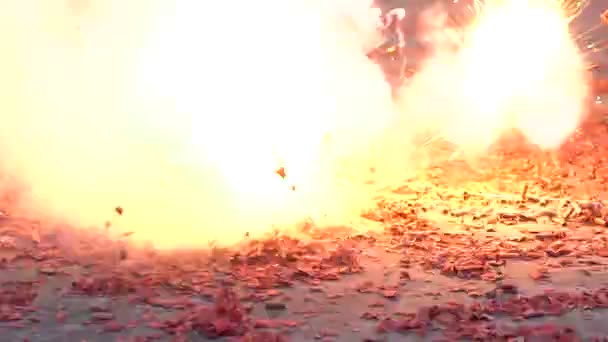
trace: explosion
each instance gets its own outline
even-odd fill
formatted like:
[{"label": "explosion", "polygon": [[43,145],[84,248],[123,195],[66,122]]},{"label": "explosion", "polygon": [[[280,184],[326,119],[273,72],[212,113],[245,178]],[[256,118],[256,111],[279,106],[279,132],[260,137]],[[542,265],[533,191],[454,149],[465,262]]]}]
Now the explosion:
[{"label": "explosion", "polygon": [[471,23],[455,29],[436,24],[428,34],[435,53],[423,63],[417,75],[393,97],[380,66],[366,57],[369,50],[381,43],[380,14],[368,1],[246,1],[209,3],[191,0],[92,1],[74,0],[62,4],[41,0],[3,4],[0,33],[2,37],[2,100],[4,116],[0,145],[3,172],[10,181],[28,186],[12,209],[30,215],[60,218],[78,226],[102,225],[117,205],[125,212],[114,225],[134,233],[133,238],[167,248],[206,245],[210,240],[232,244],[248,233],[263,233],[273,226],[282,228],[308,216],[318,222],[347,224],[373,197],[366,182],[373,178],[394,185],[415,168],[409,157],[415,149],[411,139],[421,132],[434,131],[468,151],[481,151],[506,130],[516,128],[541,147],[555,148],[574,130],[583,112],[587,93],[583,59],[568,32],[568,17],[557,1],[521,0],[487,1]]},{"label": "explosion", "polygon": [[[402,92],[402,107],[405,112],[417,114],[419,126],[433,131],[461,147],[464,153],[481,153],[500,136],[514,129],[521,131],[531,142],[547,149],[556,148],[574,131],[585,111],[588,94],[585,62],[583,56],[569,32],[569,23],[572,17],[571,1],[535,0],[488,0],[475,9],[473,21],[461,27],[451,27],[447,25],[447,16],[440,17],[436,9],[422,17],[428,22],[426,34],[432,45],[434,53],[424,64],[422,69]],[[444,18],[444,23],[437,23],[437,18]]]},{"label": "explosion", "polygon": [[[369,176],[369,163],[383,153],[374,153],[369,144],[383,134],[393,117],[390,90],[379,67],[368,59],[364,52],[378,42],[378,11],[371,10],[368,2],[251,1],[202,3],[194,0],[120,1],[70,1],[63,5],[43,1],[6,4],[2,12],[4,117],[0,145],[4,173],[29,188],[12,209],[31,215],[62,218],[76,226],[99,226],[112,217],[112,207],[124,207],[124,215],[114,218],[112,230],[134,231],[133,238],[152,242],[158,247],[206,246],[209,242],[232,243],[247,235],[279,228],[305,218],[328,222],[334,217],[341,223],[372,196],[349,184]],[[286,177],[279,177],[274,171],[284,167]]]}]

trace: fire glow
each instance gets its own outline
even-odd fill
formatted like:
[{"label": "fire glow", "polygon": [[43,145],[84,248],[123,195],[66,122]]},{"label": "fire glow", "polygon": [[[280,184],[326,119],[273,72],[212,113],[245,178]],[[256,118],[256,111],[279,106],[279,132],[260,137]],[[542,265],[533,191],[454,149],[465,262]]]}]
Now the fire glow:
[{"label": "fire glow", "polygon": [[[435,130],[469,151],[481,151],[507,128],[519,128],[534,142],[548,148],[555,147],[574,130],[583,111],[586,92],[583,60],[568,33],[568,20],[554,1],[488,1],[470,27],[461,28],[465,38],[456,50],[446,48],[444,39],[432,40],[435,52],[395,102],[380,67],[368,59],[365,53],[382,39],[378,31],[379,13],[368,1],[261,1],[203,2],[191,0],[89,1],[86,7],[63,7],[40,0],[33,7],[12,3],[0,16],[5,56],[2,64],[4,119],[0,145],[3,170],[31,188],[17,208],[32,214],[58,216],[78,225],[98,225],[117,204],[126,209],[119,224],[137,239],[153,241],[159,247],[201,246],[212,240],[231,244],[247,233],[265,232],[272,226],[284,227],[308,216],[318,220],[355,216],[372,198],[365,185],[372,166],[383,183],[396,183],[415,167],[407,158],[414,149],[411,138],[422,131]],[[21,18],[36,18],[36,26]],[[438,37],[448,29],[440,26]],[[276,176],[281,167],[286,176]]]},{"label": "fire glow", "polygon": [[462,147],[464,152],[481,153],[502,135],[513,129],[518,129],[532,142],[546,149],[555,149],[574,131],[586,109],[588,94],[586,64],[580,51],[568,32],[568,25],[571,19],[564,9],[564,2],[550,0],[490,0],[478,9],[477,15],[471,24],[458,30],[435,25],[434,31],[428,33],[434,48],[434,54],[424,64],[423,68],[414,78],[410,86],[402,89],[402,110],[424,118],[418,121],[422,127],[433,130],[448,140]]}]

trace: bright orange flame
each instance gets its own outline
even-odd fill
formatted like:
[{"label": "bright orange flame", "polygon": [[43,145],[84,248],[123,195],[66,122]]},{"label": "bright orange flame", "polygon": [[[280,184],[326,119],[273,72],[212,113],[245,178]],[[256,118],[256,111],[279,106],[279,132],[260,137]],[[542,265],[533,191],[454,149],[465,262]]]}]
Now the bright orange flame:
[{"label": "bright orange flame", "polygon": [[[474,22],[463,30],[458,51],[446,48],[446,43],[437,37],[434,41],[436,52],[409,87],[404,90],[405,110],[413,109],[417,112],[430,111],[421,121],[425,127],[439,131],[444,137],[471,152],[481,152],[500,135],[514,128],[521,130],[529,140],[543,148],[556,148],[574,130],[584,112],[588,93],[584,60],[568,31],[569,18],[557,0],[488,0],[481,8]],[[411,98],[423,94],[434,94],[435,104]],[[443,27],[438,36],[443,38],[454,32]]]}]

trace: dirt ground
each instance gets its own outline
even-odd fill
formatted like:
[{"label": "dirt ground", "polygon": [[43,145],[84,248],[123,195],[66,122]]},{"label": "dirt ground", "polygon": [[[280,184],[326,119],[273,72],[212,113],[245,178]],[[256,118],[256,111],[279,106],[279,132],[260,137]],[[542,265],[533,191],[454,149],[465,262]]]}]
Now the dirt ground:
[{"label": "dirt ground", "polygon": [[150,249],[129,249],[126,241],[110,241],[103,231],[71,230],[8,215],[0,216],[0,332],[3,341],[203,341],[214,339],[244,341],[445,341],[468,340],[499,341],[608,341],[608,272],[608,209],[603,202],[608,184],[608,122],[605,109],[599,109],[556,154],[541,153],[515,139],[501,142],[481,161],[448,160],[454,149],[440,141],[426,146],[437,158],[421,175],[392,190],[360,219],[370,231],[342,227],[320,228],[304,224],[298,237],[276,234],[263,241],[246,240],[237,248],[164,254]]}]

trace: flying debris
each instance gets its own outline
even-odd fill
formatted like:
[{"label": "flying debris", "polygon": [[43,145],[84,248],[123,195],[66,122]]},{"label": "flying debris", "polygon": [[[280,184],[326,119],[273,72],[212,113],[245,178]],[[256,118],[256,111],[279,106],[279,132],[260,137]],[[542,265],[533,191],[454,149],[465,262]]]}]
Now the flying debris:
[{"label": "flying debris", "polygon": [[382,16],[380,26],[380,30],[386,39],[368,53],[368,57],[376,61],[383,57],[388,57],[392,60],[395,60],[402,56],[405,45],[405,38],[402,24],[405,17],[405,10],[402,8],[396,8],[389,11]]},{"label": "flying debris", "polygon": [[285,179],[287,175],[286,174],[285,168],[283,167],[281,167],[275,171],[277,175],[278,175],[283,179]]},{"label": "flying debris", "polygon": [[407,59],[405,51],[406,47],[406,41],[404,29],[404,22],[406,15],[404,8],[395,8],[385,13],[380,19],[379,24],[384,40],[372,50],[367,53],[368,58],[378,64],[383,68],[389,82],[395,88],[402,84],[406,75]]},{"label": "flying debris", "polygon": [[384,33],[389,39],[389,43],[392,43],[388,50],[389,51],[397,51],[405,47],[405,40],[402,23],[405,18],[406,14],[405,10],[402,8],[396,8],[391,10],[384,15],[381,20]]},{"label": "flying debris", "polygon": [[[274,172],[282,178],[282,179],[286,179],[287,177],[286,171],[284,167],[281,167]],[[290,190],[295,192],[296,190],[296,186],[294,185],[290,185],[289,188]]]}]

